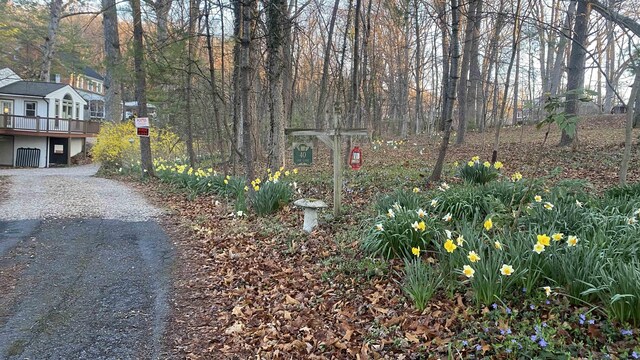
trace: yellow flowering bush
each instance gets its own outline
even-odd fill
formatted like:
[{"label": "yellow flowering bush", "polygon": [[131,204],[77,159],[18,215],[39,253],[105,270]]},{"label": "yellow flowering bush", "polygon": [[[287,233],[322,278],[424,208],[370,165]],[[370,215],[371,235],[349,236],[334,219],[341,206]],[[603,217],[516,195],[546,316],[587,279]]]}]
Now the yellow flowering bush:
[{"label": "yellow flowering bush", "polygon": [[480,157],[474,156],[473,158],[459,167],[458,171],[459,175],[465,182],[473,184],[485,184],[496,179],[499,175],[499,171],[504,165],[500,162],[496,162],[493,164],[487,161],[481,162]]},{"label": "yellow flowering bush", "polygon": [[[103,124],[98,135],[96,144],[92,150],[92,155],[95,161],[100,162],[105,168],[113,170],[123,168],[130,168],[139,166],[140,156],[140,139],[136,134],[135,125],[130,121],[119,123],[112,123],[108,122]],[[181,158],[185,156],[185,152],[184,145],[176,134],[168,130],[164,129],[150,128],[150,139],[153,158]]]}]

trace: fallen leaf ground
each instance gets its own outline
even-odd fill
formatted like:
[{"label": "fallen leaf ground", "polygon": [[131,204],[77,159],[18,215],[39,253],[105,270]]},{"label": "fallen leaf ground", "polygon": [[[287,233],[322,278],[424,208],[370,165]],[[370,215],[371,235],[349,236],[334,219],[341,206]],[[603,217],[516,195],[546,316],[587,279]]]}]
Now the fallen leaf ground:
[{"label": "fallen leaf ground", "polygon": [[[358,143],[364,150],[364,168],[358,172],[348,171],[345,177],[345,216],[337,220],[326,213],[318,230],[308,235],[301,231],[302,212],[290,206],[271,217],[234,217],[233,207],[222,198],[203,196],[189,201],[187,194],[160,183],[134,184],[156,202],[172,210],[164,221],[165,228],[172,234],[179,254],[173,300],[174,312],[167,345],[172,357],[192,359],[302,359],[383,358],[396,359],[453,357],[458,358],[505,358],[495,352],[495,343],[508,341],[509,336],[498,330],[537,318],[553,323],[570,322],[582,311],[559,299],[549,303],[513,304],[514,315],[498,310],[477,308],[466,294],[438,294],[423,313],[416,312],[399,289],[401,263],[389,263],[363,258],[358,245],[365,219],[370,217],[375,196],[402,186],[424,188],[435,158],[439,139],[415,137],[399,145]],[[602,116],[581,121],[577,151],[556,147],[560,132],[552,130],[546,146],[541,147],[545,132],[530,126],[503,129],[498,159],[505,164],[504,174],[520,171],[525,177],[548,175],[556,166],[561,168],[559,178],[587,179],[597,192],[616,184],[623,151],[623,116]],[[604,319],[594,313],[599,322],[582,330],[577,324],[556,333],[567,346],[576,346],[579,357],[607,353],[624,359],[638,344],[638,339],[608,336]],[[317,149],[315,166],[301,169],[298,180],[303,196],[331,200],[331,173],[328,150]],[[465,161],[475,155],[490,159],[494,137],[492,133],[470,133],[466,145],[449,149],[446,162]],[[637,147],[638,130],[634,131],[635,144],[629,175],[629,182],[640,182],[640,153]],[[445,181],[455,182],[451,166],[445,168]],[[534,164],[543,153],[539,174],[534,174]],[[460,345],[463,340],[475,345],[473,349]]]}]

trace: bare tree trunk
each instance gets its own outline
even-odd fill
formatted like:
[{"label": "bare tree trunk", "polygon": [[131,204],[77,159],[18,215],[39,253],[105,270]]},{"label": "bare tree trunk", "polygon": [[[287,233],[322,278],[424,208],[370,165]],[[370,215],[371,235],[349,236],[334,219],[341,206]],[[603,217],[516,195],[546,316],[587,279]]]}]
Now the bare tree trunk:
[{"label": "bare tree trunk", "polygon": [[122,118],[122,99],[120,91],[120,84],[118,72],[118,67],[121,62],[120,44],[118,30],[118,24],[116,4],[115,0],[102,0],[104,45],[106,70],[104,80],[105,97],[104,108],[105,118],[112,121],[120,121]]},{"label": "bare tree trunk", "polygon": [[445,119],[445,129],[443,138],[440,145],[438,157],[429,181],[436,182],[440,180],[450,137],[452,121],[453,106],[456,96],[456,89],[458,77],[459,57],[459,39],[458,35],[459,31],[459,6],[457,0],[451,0],[452,27],[451,32],[451,65],[449,69],[449,75],[446,97],[443,106],[443,117]]},{"label": "bare tree trunk", "polygon": [[[446,109],[445,105],[448,100],[448,95],[450,76],[451,50],[449,41],[446,10],[446,3],[442,0],[437,0],[435,4],[438,17],[438,26],[441,32],[442,46],[442,65],[443,63],[442,73],[441,96],[443,100],[442,103],[442,112],[437,127],[440,130],[446,131]],[[441,176],[438,173],[438,178]],[[456,8],[458,6],[456,2]]]},{"label": "bare tree trunk", "polygon": [[217,146],[222,158],[225,159],[225,147],[222,140],[222,129],[220,115],[220,110],[224,105],[221,106],[221,96],[218,91],[217,80],[215,74],[215,62],[212,43],[212,38],[210,28],[210,0],[205,0],[205,9],[206,33],[206,40],[209,68],[209,76],[211,96],[213,102],[214,118],[214,122],[216,130],[215,139]]},{"label": "bare tree trunk", "polygon": [[328,96],[327,83],[328,83],[329,67],[331,52],[333,36],[337,12],[340,0],[335,0],[333,9],[329,25],[328,33],[325,47],[324,48],[324,52],[323,67],[318,100],[318,104],[316,112],[315,123],[315,127],[319,129],[324,127],[324,122],[326,110],[326,104]]},{"label": "bare tree trunk", "polygon": [[[140,117],[147,117],[146,75],[146,72],[144,67],[143,28],[141,17],[140,0],[131,0],[132,11],[133,15],[133,26],[134,30],[133,34],[134,42],[134,68],[136,83],[135,90],[136,100],[138,104],[138,113]],[[140,137],[141,161],[141,167],[143,172],[142,177],[154,176],[154,172],[151,149],[149,137]]]},{"label": "bare tree trunk", "polygon": [[480,102],[485,101],[480,92],[482,77],[479,61],[480,27],[481,28],[483,0],[476,0],[477,2],[476,10],[471,19],[474,25],[473,29],[473,33],[471,53],[471,59],[469,72],[470,86],[467,95],[467,128],[472,121],[472,125],[477,125],[481,113],[480,111]]},{"label": "bare tree trunk", "polygon": [[187,70],[186,89],[185,87],[186,95],[186,131],[187,139],[186,143],[190,166],[195,167],[196,160],[193,145],[194,140],[193,135],[193,123],[192,98],[193,66],[193,62],[195,58],[196,40],[195,27],[199,12],[197,0],[189,0],[189,20],[188,41]]},{"label": "bare tree trunk", "polygon": [[567,48],[568,40],[566,40],[570,37],[571,31],[571,27],[574,20],[576,8],[576,4],[575,0],[572,0],[569,5],[565,19],[564,25],[562,31],[563,35],[559,36],[559,40],[554,65],[551,71],[549,83],[550,83],[549,91],[551,95],[557,95],[561,84],[563,65],[565,60]]},{"label": "bare tree trunk", "polygon": [[49,82],[50,80],[51,63],[54,55],[56,44],[57,36],[62,9],[62,0],[52,0],[49,4],[50,14],[47,36],[42,47],[42,61],[39,79],[42,81]]},{"label": "bare tree trunk", "polygon": [[422,87],[423,77],[423,60],[421,36],[419,17],[419,0],[413,0],[413,5],[414,25],[416,38],[415,75],[416,92],[415,109],[415,133],[420,135],[423,125],[423,112],[422,105],[423,99],[423,91]]},{"label": "bare tree trunk", "polygon": [[470,0],[467,12],[467,17],[462,58],[460,76],[460,83],[458,87],[458,117],[459,121],[458,126],[458,130],[456,140],[457,145],[463,144],[467,126],[467,97],[468,85],[467,83],[471,58],[471,51],[473,44],[473,33],[475,25],[473,19],[477,6],[477,0]]},{"label": "bare tree trunk", "polygon": [[[574,30],[572,40],[571,54],[567,68],[567,91],[569,92],[581,89],[584,85],[584,79],[586,56],[586,50],[585,50],[588,32],[588,25],[591,8],[587,0],[578,0]],[[568,116],[574,116],[578,115],[579,95],[575,93],[568,93],[566,98],[565,113]],[[559,146],[567,146],[572,144],[576,140],[578,132],[576,128],[575,136],[571,137],[563,130],[561,136]]]},{"label": "bare tree trunk", "polygon": [[285,31],[288,21],[286,0],[267,0],[265,5],[267,32],[267,76],[269,84],[268,96],[269,106],[269,168],[276,169],[285,165],[284,124],[285,118],[283,92],[283,73],[285,65],[284,62]]},{"label": "bare tree trunk", "polygon": [[[516,17],[514,22],[513,37],[510,61],[508,66],[504,91],[502,98],[503,100],[501,107],[500,112],[496,126],[495,138],[494,143],[491,162],[493,163],[497,160],[500,137],[500,132],[504,119],[508,94],[511,74],[517,52],[517,47],[519,46],[520,36],[520,28],[521,24],[518,17]],[[518,0],[516,6],[516,13],[519,14],[521,7],[521,0]]]},{"label": "bare tree trunk", "polygon": [[253,145],[251,138],[253,125],[253,109],[255,104],[251,103],[250,99],[255,98],[250,95],[252,82],[254,75],[255,69],[252,65],[252,55],[254,44],[254,37],[257,15],[257,4],[256,0],[247,0],[241,3],[241,35],[240,39],[241,43],[239,63],[239,76],[242,117],[243,145],[243,156],[245,172],[248,179],[255,179]]},{"label": "bare tree trunk", "polygon": [[638,101],[637,97],[640,90],[640,77],[638,74],[638,69],[636,69],[636,75],[635,75],[629,103],[627,107],[628,111],[626,115],[625,138],[625,147],[619,177],[620,185],[625,185],[626,181],[629,164],[631,156],[632,142],[632,131],[635,111],[638,105]]}]

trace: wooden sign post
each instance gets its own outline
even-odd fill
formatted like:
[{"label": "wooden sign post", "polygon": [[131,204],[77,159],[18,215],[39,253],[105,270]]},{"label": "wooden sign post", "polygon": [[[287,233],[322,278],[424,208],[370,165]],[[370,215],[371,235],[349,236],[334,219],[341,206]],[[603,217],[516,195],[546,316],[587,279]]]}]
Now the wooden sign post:
[{"label": "wooden sign post", "polygon": [[342,156],[341,152],[342,146],[342,136],[364,136],[368,135],[367,129],[363,128],[343,129],[340,128],[337,113],[334,113],[334,129],[285,129],[285,134],[295,136],[315,136],[333,151],[333,175],[334,209],[334,217],[339,217],[341,213],[342,183],[342,166],[341,162]]}]

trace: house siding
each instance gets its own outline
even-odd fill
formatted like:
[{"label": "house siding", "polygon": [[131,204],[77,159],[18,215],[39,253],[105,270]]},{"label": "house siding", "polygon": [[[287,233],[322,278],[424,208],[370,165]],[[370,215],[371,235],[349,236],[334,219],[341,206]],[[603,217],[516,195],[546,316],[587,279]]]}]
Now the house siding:
[{"label": "house siding", "polygon": [[14,137],[13,166],[15,166],[16,157],[15,156],[18,148],[36,148],[40,149],[40,154],[39,167],[43,168],[48,165],[47,157],[48,153],[48,137],[17,136],[17,135]]},{"label": "house siding", "polygon": [[76,155],[82,152],[83,148],[83,139],[81,138],[71,138],[70,140],[69,138],[70,144],[70,155],[71,157]]},{"label": "house siding", "polygon": [[6,136],[0,135],[0,166],[13,166],[13,136]]}]

